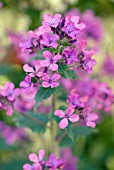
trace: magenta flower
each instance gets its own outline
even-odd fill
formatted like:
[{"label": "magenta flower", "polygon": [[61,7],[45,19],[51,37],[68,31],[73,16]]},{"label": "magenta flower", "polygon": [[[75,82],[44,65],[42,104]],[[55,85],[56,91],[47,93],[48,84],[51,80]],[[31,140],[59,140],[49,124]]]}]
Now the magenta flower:
[{"label": "magenta flower", "polygon": [[60,158],[58,159],[57,159],[55,154],[51,154],[49,157],[49,159],[50,160],[46,161],[46,165],[49,169],[50,170],[62,169],[64,166],[64,164]]},{"label": "magenta flower", "polygon": [[57,55],[53,56],[51,52],[47,51],[44,51],[43,53],[43,57],[46,59],[41,61],[41,65],[44,67],[49,67],[50,70],[54,71],[58,70],[58,65],[55,63],[60,59],[61,59],[62,56],[61,55]]},{"label": "magenta flower", "polygon": [[23,170],[42,170],[42,168],[40,164],[36,163],[32,165],[28,164],[26,164],[23,166]]},{"label": "magenta flower", "polygon": [[48,26],[40,26],[39,28],[35,30],[35,33],[39,36],[40,36],[47,32],[47,33],[51,33],[52,32],[50,27]]},{"label": "magenta flower", "polygon": [[33,67],[32,67],[27,64],[26,63],[23,67],[23,69],[27,74],[28,72],[30,77],[35,77],[36,76],[41,77],[43,72],[39,69],[41,68],[40,61],[36,61],[34,70]]},{"label": "magenta flower", "polygon": [[62,119],[59,124],[59,127],[62,129],[66,128],[68,125],[68,120],[74,123],[75,121],[76,123],[79,119],[79,116],[77,114],[73,114],[74,110],[73,108],[67,108],[65,113],[61,110],[56,110],[54,113],[54,115],[60,117],[58,118],[62,118]]},{"label": "magenta flower", "polygon": [[50,47],[56,48],[58,45],[57,41],[59,38],[60,37],[56,34],[49,35],[51,34],[49,33],[44,33],[42,36],[42,41],[41,39],[40,43],[45,46]]},{"label": "magenta flower", "polygon": [[76,37],[76,35],[78,32],[75,27],[73,22],[70,22],[69,24],[62,28],[62,32],[63,31],[69,36],[73,39],[77,38]]},{"label": "magenta flower", "polygon": [[42,86],[45,87],[49,87],[54,88],[60,85],[59,84],[57,81],[58,80],[59,80],[61,76],[57,73],[54,74],[50,77],[48,74],[44,73],[42,77],[43,83],[42,81]]},{"label": "magenta flower", "polygon": [[91,59],[91,57],[89,57],[85,59],[83,65],[84,70],[88,72],[89,74],[92,73],[93,69],[93,66],[97,65],[96,64],[96,60],[95,59]]},{"label": "magenta flower", "polygon": [[86,107],[84,114],[84,119],[87,127],[88,126],[94,128],[95,128],[96,124],[95,121],[98,120],[98,116],[97,113],[91,113],[91,109],[89,106],[87,109]]},{"label": "magenta flower", "polygon": [[78,23],[80,18],[79,16],[70,16],[72,17],[68,16],[69,17],[65,17],[65,25],[62,29],[62,31],[67,32],[65,33],[73,39],[75,39],[77,34],[81,32],[80,31],[84,29],[85,28],[85,24],[81,23],[80,24]]},{"label": "magenta flower", "polygon": [[76,89],[73,89],[70,93],[68,97],[67,102],[68,102],[70,107],[74,108],[79,110],[84,108],[85,104],[88,100],[88,96],[86,96],[80,97],[80,96]]},{"label": "magenta flower", "polygon": [[4,86],[1,92],[1,95],[8,98],[9,101],[14,101],[16,97],[20,94],[20,89],[18,88],[14,89],[15,87],[13,83],[7,82]]},{"label": "magenta flower", "polygon": [[56,28],[59,24],[61,17],[62,17],[61,14],[56,14],[53,16],[50,15],[50,14],[46,14],[43,16],[43,20],[42,23],[44,26],[48,26]]},{"label": "magenta flower", "polygon": [[29,154],[29,160],[33,162],[34,163],[40,163],[38,164],[43,165],[44,164],[45,150],[41,149],[41,151],[40,149],[37,156],[35,153],[33,153]]},{"label": "magenta flower", "polygon": [[63,52],[64,56],[65,54],[65,59],[67,60],[67,64],[71,64],[78,61],[79,60],[77,56],[76,55],[76,49],[75,48],[67,47],[66,47]]},{"label": "magenta flower", "polygon": [[24,92],[31,89],[33,87],[33,83],[31,81],[31,77],[30,76],[26,76],[24,81],[21,81],[20,83],[20,87],[22,87],[22,89]]}]

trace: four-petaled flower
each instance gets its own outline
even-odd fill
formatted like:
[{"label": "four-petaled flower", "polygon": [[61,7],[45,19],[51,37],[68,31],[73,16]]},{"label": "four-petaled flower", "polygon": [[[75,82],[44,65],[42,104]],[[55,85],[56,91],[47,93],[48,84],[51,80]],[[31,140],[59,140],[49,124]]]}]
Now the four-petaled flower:
[{"label": "four-petaled flower", "polygon": [[24,92],[32,88],[33,87],[33,83],[31,81],[31,77],[30,76],[26,76],[24,81],[21,81],[20,83],[20,87],[22,87],[23,92]]},{"label": "four-petaled flower", "polygon": [[35,65],[35,69],[32,69],[34,68],[30,66],[27,64],[26,63],[23,67],[23,69],[27,74],[28,72],[30,77],[35,77],[36,76],[41,77],[43,72],[39,69],[41,68],[40,61],[38,61],[40,60],[36,61]]},{"label": "four-petaled flower", "polygon": [[20,89],[18,88],[15,89],[15,87],[13,83],[9,82],[7,82],[4,86],[2,90],[1,91],[1,95],[5,97],[7,96],[8,100],[10,101],[14,101],[16,97],[20,94]]},{"label": "four-petaled flower", "polygon": [[34,153],[29,154],[29,159],[31,162],[38,163],[41,165],[45,164],[44,163],[45,151],[46,150],[43,149],[39,150],[38,155],[37,155]]},{"label": "four-petaled flower", "polygon": [[61,14],[56,14],[53,16],[52,16],[49,14],[45,14],[43,18],[42,24],[45,26],[48,26],[56,28],[59,24],[61,17],[62,17]]},{"label": "four-petaled flower", "polygon": [[60,37],[56,34],[52,34],[52,35],[49,33],[44,33],[42,36],[42,38],[40,42],[41,44],[45,46],[50,47],[56,48],[58,45],[57,41],[59,38]]},{"label": "four-petaled flower", "polygon": [[50,170],[62,169],[64,167],[64,163],[63,162],[60,158],[58,159],[57,159],[55,154],[51,154],[49,157],[49,159],[50,160],[46,161],[46,165],[49,169]]},{"label": "four-petaled flower", "polygon": [[66,128],[68,125],[68,120],[72,122],[77,122],[79,120],[79,116],[77,114],[73,114],[74,110],[73,108],[67,108],[65,113],[61,110],[56,110],[54,113],[54,115],[60,117],[58,118],[62,118],[62,119],[59,124],[59,127],[62,129]]},{"label": "four-petaled flower", "polygon": [[48,74],[44,73],[42,77],[43,83],[42,81],[42,86],[45,87],[49,87],[54,88],[60,85],[59,84],[57,81],[58,80],[59,80],[61,76],[57,73],[54,74],[50,77]]},{"label": "four-petaled flower", "polygon": [[87,127],[88,126],[94,128],[95,128],[96,124],[95,121],[98,120],[98,116],[97,113],[91,113],[91,111],[92,111],[90,107],[87,107],[85,110],[84,115],[84,119]]},{"label": "four-petaled flower", "polygon": [[58,69],[58,65],[56,64],[58,60],[60,60],[62,56],[61,55],[57,55],[53,56],[51,52],[47,51],[44,51],[43,53],[43,57],[46,59],[41,61],[41,65],[44,67],[49,67],[50,70],[55,71]]}]

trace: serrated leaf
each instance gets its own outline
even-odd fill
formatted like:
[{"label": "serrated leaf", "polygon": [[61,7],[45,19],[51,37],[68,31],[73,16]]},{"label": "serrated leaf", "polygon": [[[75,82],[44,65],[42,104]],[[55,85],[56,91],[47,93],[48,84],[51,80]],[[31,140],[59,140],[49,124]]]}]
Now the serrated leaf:
[{"label": "serrated leaf", "polygon": [[69,79],[76,79],[74,78],[79,79],[81,78],[76,74],[74,70],[69,69],[66,65],[62,64],[60,65],[59,66],[59,70],[58,68],[59,73],[61,76],[61,77]]},{"label": "serrated leaf", "polygon": [[[74,138],[76,141],[76,137],[77,138],[80,136],[86,136],[90,135],[94,133],[97,133],[98,131],[99,130],[95,129],[89,127],[83,126],[80,126],[76,127],[72,129],[72,133],[70,128],[70,132],[69,133],[69,128],[67,128],[67,132],[65,136],[65,137],[62,138],[62,141],[61,139],[59,145],[62,147],[72,146],[74,143]],[[65,131],[62,132],[61,130],[61,133],[59,135],[60,139],[62,134],[63,135],[64,132],[65,134]]]},{"label": "serrated leaf", "polygon": [[35,97],[35,102],[36,100],[34,107],[34,111],[36,112],[38,105],[41,101],[46,99],[52,95],[56,90],[56,88],[48,88],[40,87]]},{"label": "serrated leaf", "polygon": [[62,147],[71,147],[73,145],[73,141],[68,137],[70,136],[66,136],[60,141],[59,146]]},{"label": "serrated leaf", "polygon": [[[17,120],[17,126],[22,127],[30,128],[32,131],[40,133],[44,133],[46,129],[46,127],[40,124],[39,124],[32,120],[27,118],[27,117],[22,116],[18,119]],[[41,121],[46,124],[49,120],[48,115],[42,114],[35,115],[33,112],[28,112],[30,113],[25,113],[36,119],[37,121],[37,119]]]}]

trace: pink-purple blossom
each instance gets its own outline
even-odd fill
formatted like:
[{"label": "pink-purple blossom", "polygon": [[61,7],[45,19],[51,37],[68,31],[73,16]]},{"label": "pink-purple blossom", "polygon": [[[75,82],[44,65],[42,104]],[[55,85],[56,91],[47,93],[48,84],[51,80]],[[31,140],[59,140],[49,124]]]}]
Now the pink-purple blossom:
[{"label": "pink-purple blossom", "polygon": [[15,87],[13,83],[9,82],[7,82],[4,86],[1,91],[1,95],[8,98],[9,101],[14,101],[16,97],[20,94],[20,89],[18,88],[15,89]]},{"label": "pink-purple blossom", "polygon": [[40,60],[36,61],[34,68],[30,66],[27,64],[26,63],[23,67],[23,69],[27,74],[28,72],[30,77],[35,77],[36,76],[41,77],[43,73],[43,71],[41,69],[40,61],[38,61]]},{"label": "pink-purple blossom", "polygon": [[41,65],[44,67],[49,67],[50,70],[54,71],[58,70],[58,66],[57,61],[61,59],[62,56],[60,55],[55,55],[54,57],[52,53],[48,51],[44,51],[43,53],[43,57],[46,59],[41,61]]},{"label": "pink-purple blossom", "polygon": [[62,16],[61,14],[56,14],[53,16],[50,15],[50,14],[46,14],[43,16],[43,20],[42,23],[44,26],[48,26],[56,28],[59,24],[60,20]]},{"label": "pink-purple blossom", "polygon": [[55,154],[52,154],[48,157],[50,158],[46,161],[46,165],[49,169],[50,170],[63,169],[64,165],[63,161],[61,160],[63,159],[58,158],[60,159],[57,159]]},{"label": "pink-purple blossom", "polygon": [[84,114],[84,119],[87,127],[88,126],[94,128],[95,128],[96,124],[96,122],[94,121],[98,120],[98,116],[97,113],[92,113],[91,107],[90,109],[89,107],[85,109]]},{"label": "pink-purple blossom", "polygon": [[73,89],[68,96],[67,102],[69,103],[69,106],[78,110],[83,109],[85,105],[88,100],[88,96],[85,96],[81,97],[77,91],[76,89]]},{"label": "pink-purple blossom", "polygon": [[45,72],[42,76],[42,81],[43,79],[42,86],[46,88],[49,87],[54,88],[58,86],[59,86],[59,82],[56,81],[59,80],[61,76],[57,73],[54,73],[51,77],[47,74]]},{"label": "pink-purple blossom", "polygon": [[71,121],[73,123],[78,121],[79,120],[79,116],[76,114],[72,114],[74,113],[74,109],[72,108],[68,108],[67,107],[66,112],[64,112],[61,110],[56,110],[54,113],[54,115],[60,117],[58,118],[62,118],[62,119],[59,124],[59,127],[62,129],[66,128],[68,125],[68,121]]},{"label": "pink-purple blossom", "polygon": [[25,77],[25,80],[20,82],[20,86],[24,92],[31,89],[33,87],[33,83],[31,81],[31,77],[29,75]]},{"label": "pink-purple blossom", "polygon": [[57,48],[58,44],[57,41],[59,38],[60,37],[56,34],[45,33],[42,35],[42,39],[40,41],[41,44],[47,47],[50,47]]}]

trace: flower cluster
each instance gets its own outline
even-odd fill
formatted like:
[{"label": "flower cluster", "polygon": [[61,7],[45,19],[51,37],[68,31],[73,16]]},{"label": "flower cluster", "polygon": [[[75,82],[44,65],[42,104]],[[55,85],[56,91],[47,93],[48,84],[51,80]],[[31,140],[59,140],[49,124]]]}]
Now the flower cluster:
[{"label": "flower cluster", "polygon": [[27,75],[25,79],[25,80],[20,83],[20,87],[25,90],[30,89],[36,84],[31,82],[33,77],[36,79],[36,83],[41,85],[46,88],[49,87],[54,88],[58,86],[59,84],[58,80],[60,79],[61,75],[59,71],[60,66],[66,66],[68,70],[68,68],[72,69],[76,67],[76,68],[80,69],[85,70],[85,72],[91,73],[94,65],[96,64],[96,61],[91,57],[95,54],[95,50],[87,50],[87,45],[86,41],[82,40],[77,40],[77,35],[81,33],[85,27],[85,24],[79,22],[80,17],[78,16],[71,16],[63,17],[59,14],[54,14],[56,15],[52,16],[49,14],[45,14],[43,18],[42,24],[39,28],[34,31],[29,31],[28,34],[28,38],[20,43],[20,47],[23,52],[25,52],[31,56],[33,60],[36,55],[37,62],[36,60],[33,67],[29,64],[25,64],[23,68]]},{"label": "flower cluster", "polygon": [[86,126],[91,126],[89,127],[95,128],[96,124],[95,121],[98,120],[98,114],[94,112],[91,111],[93,110],[89,107],[88,107],[86,103],[87,103],[89,96],[85,96],[81,97],[77,91],[76,89],[73,89],[69,95],[67,101],[69,105],[69,106],[66,111],[65,113],[61,110],[56,110],[54,113],[54,115],[60,117],[58,118],[62,118],[62,119],[59,124],[59,127],[62,129],[66,128],[68,125],[68,121],[71,121],[72,123],[76,122],[80,120],[84,120],[83,121]]},{"label": "flower cluster", "polygon": [[72,16],[76,15],[80,16],[81,20],[86,26],[86,27],[79,37],[79,38],[84,39],[91,39],[95,41],[96,43],[100,43],[98,42],[102,39],[103,35],[103,28],[100,18],[96,16],[95,15],[92,10],[87,10],[82,13],[78,10],[78,9],[74,8],[72,9],[66,13],[66,16]]},{"label": "flower cluster", "polygon": [[50,170],[63,169],[64,165],[63,161],[61,160],[63,159],[58,158],[60,159],[57,159],[55,154],[54,153],[50,154],[48,160],[45,160],[45,150],[41,149],[41,151],[40,149],[37,156],[35,153],[33,153],[29,154],[29,160],[34,163],[31,165],[27,163],[28,164],[24,164],[23,169],[24,170],[34,170],[32,169],[37,170],[42,170],[46,168],[48,168]]}]

